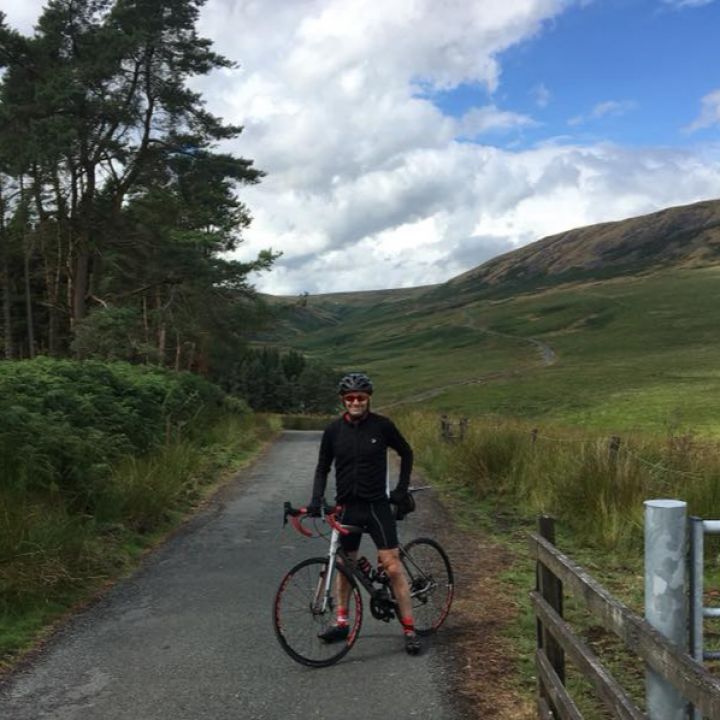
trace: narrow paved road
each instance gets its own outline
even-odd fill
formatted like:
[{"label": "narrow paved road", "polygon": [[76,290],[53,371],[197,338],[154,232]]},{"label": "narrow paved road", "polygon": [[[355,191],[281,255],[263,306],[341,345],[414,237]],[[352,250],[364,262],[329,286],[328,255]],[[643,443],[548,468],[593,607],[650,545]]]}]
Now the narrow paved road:
[{"label": "narrow paved road", "polygon": [[[458,717],[450,702],[450,673],[441,659],[442,632],[433,640],[422,657],[412,658],[403,653],[399,628],[367,618],[357,644],[345,659],[329,669],[311,670],[296,664],[283,653],[273,635],[270,603],[283,572],[301,558],[324,553],[324,541],[303,539],[289,528],[281,529],[282,502],[287,498],[298,504],[306,503],[319,439],[317,432],[287,432],[214,503],[150,557],[138,573],[114,587],[100,602],[71,621],[32,663],[0,686],[0,718],[19,720],[267,720],[279,719],[370,720],[377,718],[452,720]],[[412,520],[402,528],[402,537],[413,536]]]}]

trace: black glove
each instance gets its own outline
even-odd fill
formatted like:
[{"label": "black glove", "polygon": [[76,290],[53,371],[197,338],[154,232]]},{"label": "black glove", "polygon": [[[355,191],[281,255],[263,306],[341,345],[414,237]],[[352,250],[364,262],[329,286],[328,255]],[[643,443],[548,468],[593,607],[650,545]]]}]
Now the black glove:
[{"label": "black glove", "polygon": [[398,488],[394,488],[390,493],[389,498],[391,503],[400,506],[405,502],[408,495],[407,491],[402,490]]},{"label": "black glove", "polygon": [[390,502],[396,506],[396,519],[399,520],[403,519],[406,515],[414,511],[415,507],[415,502],[413,496],[408,492],[397,488],[390,492]]},{"label": "black glove", "polygon": [[322,512],[323,502],[323,498],[317,498],[313,497],[309,503],[306,508],[307,514],[312,517],[320,517]]}]

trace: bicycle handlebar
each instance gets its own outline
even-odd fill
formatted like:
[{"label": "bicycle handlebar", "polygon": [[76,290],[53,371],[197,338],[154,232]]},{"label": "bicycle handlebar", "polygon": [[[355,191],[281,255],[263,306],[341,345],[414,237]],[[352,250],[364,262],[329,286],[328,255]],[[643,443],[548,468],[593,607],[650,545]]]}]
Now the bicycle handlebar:
[{"label": "bicycle handlebar", "polygon": [[[284,502],[284,512],[283,525],[287,525],[288,517],[294,529],[307,537],[312,537],[315,535],[301,524],[307,518],[312,516],[308,515],[307,507],[293,508],[290,502]],[[321,518],[333,529],[344,535],[351,533],[334,519],[339,509],[338,506],[323,506]]]},{"label": "bicycle handlebar", "polygon": [[337,510],[332,512],[325,515],[325,520],[333,529],[338,531],[342,535],[349,535],[351,532],[336,521],[335,517]]},{"label": "bicycle handlebar", "polygon": [[[294,529],[307,537],[314,537],[314,534],[301,524],[308,516],[307,507],[293,508],[290,502],[286,501],[284,505],[283,526],[287,525],[289,519]],[[340,506],[323,505],[321,518],[333,529],[344,535],[350,534],[350,531],[345,528],[336,520],[336,516],[340,509]],[[420,487],[409,487],[407,492],[411,494],[432,489],[431,486],[422,486]]]}]

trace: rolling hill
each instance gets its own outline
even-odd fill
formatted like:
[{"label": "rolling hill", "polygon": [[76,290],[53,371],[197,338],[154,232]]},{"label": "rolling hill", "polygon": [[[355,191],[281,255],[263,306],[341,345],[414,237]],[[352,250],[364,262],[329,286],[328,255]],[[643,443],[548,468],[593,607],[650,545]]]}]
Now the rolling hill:
[{"label": "rolling hill", "polygon": [[720,262],[720,201],[705,201],[686,206],[681,206],[626,220],[593,225],[550,236],[512,252],[493,259],[451,280],[448,284],[455,286],[468,282],[479,282],[495,285],[521,280],[543,279],[548,277],[561,278],[582,275],[593,276],[624,275],[659,267],[700,266]]},{"label": "rolling hill", "polygon": [[339,368],[364,368],[379,381],[378,404],[387,408],[418,402],[450,413],[514,415],[545,422],[574,424],[617,431],[630,429],[675,432],[720,433],[720,413],[716,400],[720,393],[720,201],[706,201],[623,221],[591,226],[548,237],[494,259],[443,284],[419,288],[310,296],[306,299],[272,298],[280,316],[274,332],[262,340],[291,346],[330,361]]}]

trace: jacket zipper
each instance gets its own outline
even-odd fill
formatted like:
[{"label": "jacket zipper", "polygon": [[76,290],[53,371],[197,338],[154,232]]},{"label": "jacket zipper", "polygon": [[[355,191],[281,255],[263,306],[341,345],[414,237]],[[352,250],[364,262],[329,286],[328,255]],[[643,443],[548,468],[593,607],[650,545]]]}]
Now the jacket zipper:
[{"label": "jacket zipper", "polygon": [[358,453],[358,438],[359,424],[357,425],[351,425],[353,432],[353,442],[354,446],[353,461],[353,495],[356,499],[357,497]]}]

